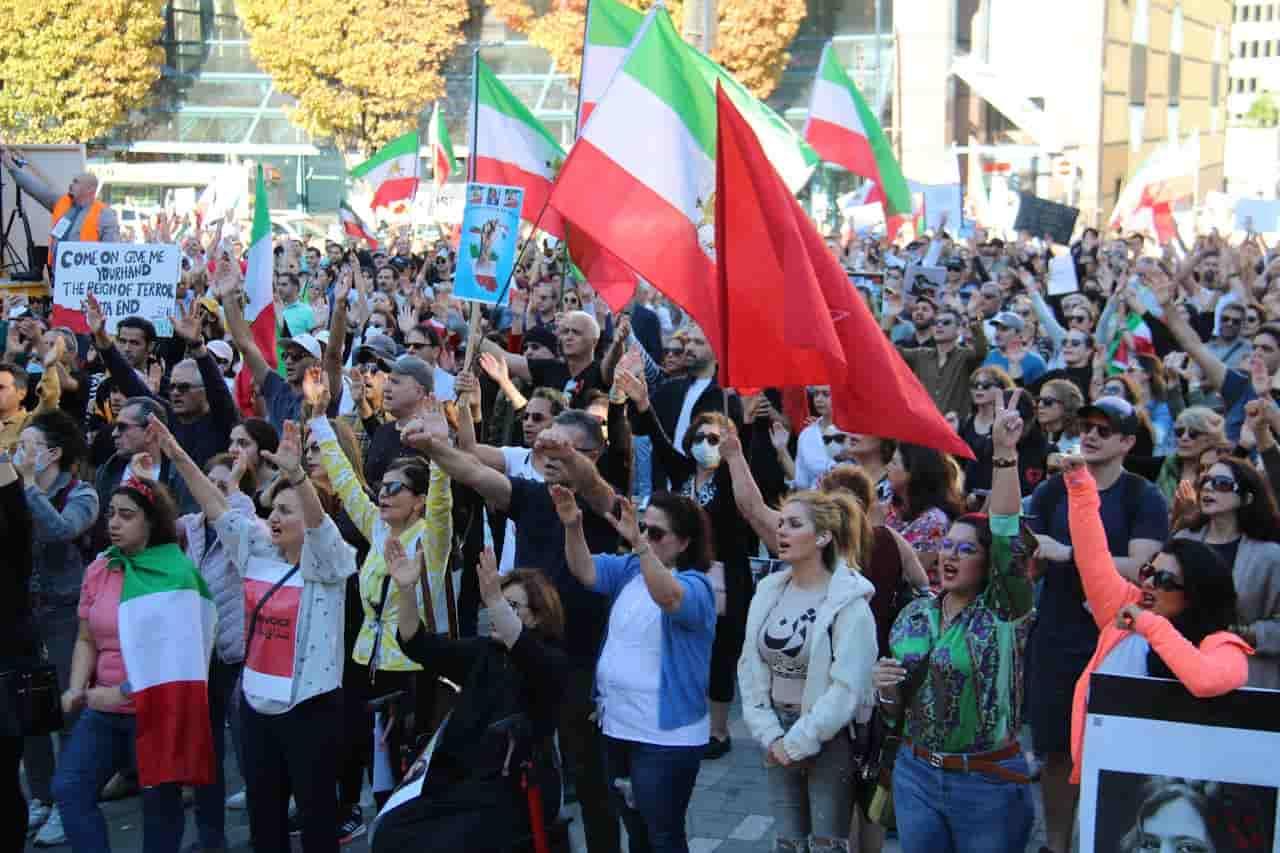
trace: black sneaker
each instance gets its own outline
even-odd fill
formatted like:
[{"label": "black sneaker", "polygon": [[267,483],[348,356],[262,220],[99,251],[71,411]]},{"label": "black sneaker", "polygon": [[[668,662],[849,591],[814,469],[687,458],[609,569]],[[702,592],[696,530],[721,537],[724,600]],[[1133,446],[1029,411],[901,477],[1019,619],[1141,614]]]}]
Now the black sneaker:
[{"label": "black sneaker", "polygon": [[726,736],[722,739],[711,737],[703,753],[702,760],[715,760],[723,757],[731,751],[732,747],[731,737]]},{"label": "black sneaker", "polygon": [[366,826],[363,820],[361,807],[353,806],[347,817],[338,827],[338,844],[344,845],[366,834]]}]

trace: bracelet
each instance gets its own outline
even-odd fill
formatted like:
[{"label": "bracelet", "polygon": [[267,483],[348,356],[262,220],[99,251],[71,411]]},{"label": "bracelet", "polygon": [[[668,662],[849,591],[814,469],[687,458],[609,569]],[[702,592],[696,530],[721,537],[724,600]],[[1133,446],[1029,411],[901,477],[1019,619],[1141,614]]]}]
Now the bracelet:
[{"label": "bracelet", "polygon": [[894,705],[898,704],[897,700],[887,698],[877,688],[876,695],[877,699],[880,703],[888,705]]},{"label": "bracelet", "polygon": [[1016,468],[1018,464],[1018,459],[1015,455],[1014,457],[1003,458],[999,457],[993,457],[992,462],[992,467],[997,469],[1000,468]]}]

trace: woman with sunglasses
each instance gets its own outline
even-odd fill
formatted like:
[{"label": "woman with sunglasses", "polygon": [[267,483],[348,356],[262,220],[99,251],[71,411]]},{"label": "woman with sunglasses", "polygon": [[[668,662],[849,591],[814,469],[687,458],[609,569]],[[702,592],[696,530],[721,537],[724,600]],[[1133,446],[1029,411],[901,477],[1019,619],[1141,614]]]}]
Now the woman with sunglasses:
[{"label": "woman with sunglasses", "polygon": [[[1050,455],[1079,451],[1080,431],[1077,414],[1084,405],[1084,396],[1076,384],[1066,379],[1055,379],[1041,386],[1035,401],[1036,423],[1048,442]],[[1053,460],[1049,460],[1049,467],[1054,468]]]},{"label": "woman with sunglasses", "polygon": [[[370,547],[358,573],[360,602],[365,615],[352,654],[357,673],[364,668],[365,702],[396,691],[411,692],[422,667],[405,655],[394,639],[399,609],[406,606],[422,614],[435,633],[448,629],[449,623],[444,585],[452,524],[452,492],[449,478],[440,466],[429,466],[420,457],[401,457],[389,465],[381,480],[376,502],[365,492],[327,417],[330,395],[321,368],[311,368],[304,379],[303,394],[311,418],[308,423],[309,435],[319,443],[321,462],[343,507]],[[384,554],[388,539],[397,539],[409,553],[426,560],[425,583],[417,596],[405,602],[389,576]],[[433,428],[447,435],[448,429],[438,403],[434,403],[429,414]],[[340,820],[351,821],[355,832],[361,830],[357,803],[347,803]],[[384,799],[390,791],[375,791],[375,798]]]},{"label": "woman with sunglasses", "polygon": [[1168,501],[1172,502],[1180,482],[1187,481],[1195,484],[1199,479],[1201,455],[1207,450],[1226,443],[1224,418],[1209,408],[1198,406],[1193,406],[1184,410],[1175,421],[1173,433],[1175,438],[1174,452],[1165,458],[1155,481],[1157,487]]},{"label": "woman with sunglasses", "polygon": [[1093,375],[1091,361],[1093,354],[1094,340],[1092,335],[1083,330],[1073,330],[1064,334],[1061,351],[1055,365],[1028,387],[1035,393],[1049,381],[1064,380],[1072,382],[1079,388],[1081,395],[1088,395]]},{"label": "woman with sunglasses", "polygon": [[1028,844],[1034,813],[1027,763],[1017,739],[1025,706],[1023,678],[1026,645],[1034,620],[1031,589],[1022,572],[1030,553],[1020,532],[1021,491],[1017,475],[1018,447],[1024,426],[1016,404],[1016,399],[998,404],[992,430],[996,463],[988,515],[967,513],[954,521],[939,548],[941,595],[910,602],[893,623],[889,648],[871,670],[881,711],[890,721],[905,714],[902,743],[893,767],[892,786],[902,853],[953,853],[960,850],[1021,851]]},{"label": "woman with sunglasses", "polygon": [[1244,460],[1226,456],[1209,465],[1197,482],[1200,510],[1175,536],[1207,544],[1232,571],[1237,597],[1238,621],[1232,630],[1255,648],[1255,654],[1249,659],[1249,686],[1280,690],[1280,586],[1272,579],[1280,564],[1280,515],[1272,492],[1253,466]]},{"label": "woman with sunglasses", "polygon": [[1252,648],[1231,630],[1237,621],[1237,598],[1231,570],[1210,546],[1185,538],[1173,538],[1139,569],[1139,585],[1121,576],[1111,555],[1100,513],[1101,502],[1096,482],[1080,456],[1065,460],[1069,521],[1074,556],[1090,612],[1100,632],[1096,650],[1074,688],[1071,728],[1072,783],[1079,784],[1085,734],[1084,722],[1091,675],[1096,672],[1119,675],[1178,679],[1196,698],[1219,696],[1246,685]]},{"label": "woman with sunglasses", "polygon": [[964,489],[969,496],[971,509],[981,509],[983,497],[992,490],[995,451],[993,429],[996,416],[1009,400],[1017,400],[1019,410],[1028,426],[1020,432],[1019,474],[1023,492],[1030,493],[1044,478],[1050,447],[1033,419],[1033,401],[1028,397],[1014,393],[1014,383],[1004,371],[997,367],[985,366],[973,372],[970,387],[975,410],[961,425],[959,433],[973,451],[975,458],[964,463]]},{"label": "woman with sunglasses", "polygon": [[604,516],[632,550],[628,555],[590,554],[583,531],[582,515],[572,492],[553,484],[550,494],[565,531],[565,552],[569,569],[583,586],[610,601],[605,639],[596,667],[597,720],[603,732],[606,771],[614,808],[626,825],[633,853],[687,853],[686,812],[711,732],[707,698],[716,620],[715,598],[708,572],[712,556],[710,523],[704,510],[692,499],[663,492],[653,493],[641,519],[630,501],[620,498],[618,516]]}]

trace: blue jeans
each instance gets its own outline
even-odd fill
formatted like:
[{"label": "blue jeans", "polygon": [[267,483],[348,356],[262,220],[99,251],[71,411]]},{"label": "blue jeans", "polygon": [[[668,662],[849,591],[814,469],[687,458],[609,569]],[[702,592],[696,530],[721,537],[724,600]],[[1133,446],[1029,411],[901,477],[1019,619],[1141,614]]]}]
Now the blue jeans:
[{"label": "blue jeans", "polygon": [[214,850],[226,847],[225,828],[226,776],[225,769],[227,724],[229,720],[232,748],[238,766],[242,766],[242,754],[240,750],[240,715],[232,710],[239,697],[236,692],[243,663],[224,663],[215,655],[209,670],[208,690],[215,762],[215,780],[213,784],[196,787],[194,802],[198,838],[202,849]]},{"label": "blue jeans", "polygon": [[[60,811],[68,842],[75,853],[106,853],[110,848],[107,826],[98,805],[98,796],[104,784],[117,770],[134,766],[135,720],[133,715],[84,710],[77,721],[66,748],[62,751],[53,783],[53,793]],[[180,785],[166,784],[143,789],[142,795],[143,817],[143,853],[172,853],[180,848],[185,821]]]},{"label": "blue jeans", "polygon": [[[688,853],[686,830],[686,815],[705,746],[663,746],[605,737],[605,764],[611,802],[625,824],[630,841],[630,853]],[[614,784],[615,780],[628,778],[631,782],[634,807],[629,806]]]},{"label": "blue jeans", "polygon": [[[1007,782],[980,772],[959,772],[935,768],[913,754],[909,746],[903,746],[898,753],[893,772],[893,792],[898,834],[903,853],[1006,853],[1025,850],[1029,840],[1034,814],[1031,785]],[[998,762],[1005,768],[1025,775],[1029,772],[1024,756],[1020,755]]]}]

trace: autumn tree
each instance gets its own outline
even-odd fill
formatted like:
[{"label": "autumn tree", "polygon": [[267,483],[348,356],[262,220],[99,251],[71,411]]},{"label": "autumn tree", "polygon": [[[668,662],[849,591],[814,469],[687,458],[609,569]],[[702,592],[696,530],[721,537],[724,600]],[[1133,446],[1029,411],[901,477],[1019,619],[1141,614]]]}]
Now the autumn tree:
[{"label": "autumn tree", "polygon": [[237,8],[250,36],[250,48],[256,63],[271,75],[276,88],[298,100],[288,114],[293,122],[315,136],[333,139],[343,150],[367,152],[415,127],[422,109],[445,93],[442,69],[463,38],[462,26],[469,17],[468,0],[237,0]]},{"label": "autumn tree", "polygon": [[[805,0],[717,0],[718,25],[716,46],[711,55],[759,98],[765,98],[774,90],[790,57],[786,49],[794,38],[806,13]],[[529,37],[530,42],[547,50],[555,62],[557,70],[575,80],[580,74],[587,0],[556,0],[545,14],[537,15],[528,0],[490,0],[489,7],[508,27]],[[679,30],[683,21],[683,4],[678,0],[664,4]],[[652,0],[624,0],[629,5],[645,11],[652,4]]]},{"label": "autumn tree", "polygon": [[164,29],[163,0],[2,0],[0,10],[0,133],[7,141],[25,143],[79,143],[98,139],[126,120],[129,111],[143,104],[161,73],[163,53],[157,43]]}]

